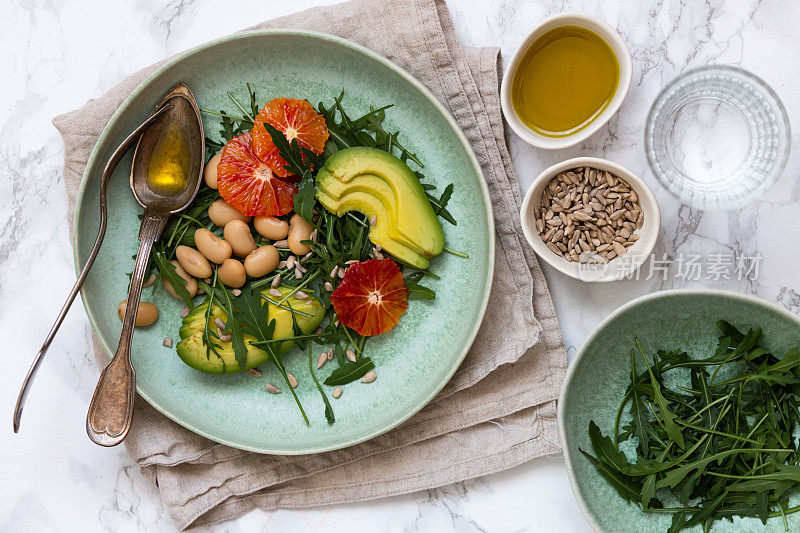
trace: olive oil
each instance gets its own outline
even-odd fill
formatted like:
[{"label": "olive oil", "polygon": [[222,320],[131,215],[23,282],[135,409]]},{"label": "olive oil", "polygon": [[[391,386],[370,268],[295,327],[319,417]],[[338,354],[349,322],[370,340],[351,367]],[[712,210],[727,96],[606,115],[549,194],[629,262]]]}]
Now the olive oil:
[{"label": "olive oil", "polygon": [[150,189],[157,194],[164,196],[173,196],[181,193],[186,188],[189,170],[189,146],[187,134],[183,128],[174,122],[169,122],[160,134],[155,143],[147,171],[147,182]]},{"label": "olive oil", "polygon": [[541,135],[555,138],[568,136],[583,129],[602,113],[612,100],[619,84],[620,72],[618,59],[609,44],[601,37],[587,28],[576,26],[560,26],[548,31],[535,40],[525,52],[513,75],[511,89],[511,99],[513,107],[522,122]]}]

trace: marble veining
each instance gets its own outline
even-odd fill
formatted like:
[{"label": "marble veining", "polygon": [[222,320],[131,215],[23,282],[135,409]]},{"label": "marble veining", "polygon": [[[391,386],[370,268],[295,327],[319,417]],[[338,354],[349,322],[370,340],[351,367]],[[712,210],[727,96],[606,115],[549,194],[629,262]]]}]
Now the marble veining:
[{"label": "marble veining", "polygon": [[[54,343],[30,397],[20,436],[11,434],[11,414],[18,386],[74,279],[62,174],[63,148],[50,119],[100,95],[125,76],[164,57],[264,20],[324,2],[299,0],[289,3],[254,0],[177,0],[169,1],[11,0],[4,3],[0,32],[3,47],[0,124],[0,338],[5,339],[7,370],[0,375],[0,405],[4,405],[0,447],[4,457],[0,488],[0,531],[174,531],[154,489],[121,449],[106,450],[92,445],[83,432],[85,412],[98,375],[90,350],[90,329],[80,302],[76,303]],[[643,151],[643,125],[651,102],[661,87],[682,71],[711,63],[733,64],[752,71],[776,89],[792,120],[800,110],[800,71],[794,67],[800,48],[795,35],[800,5],[778,0],[658,0],[643,2],[631,0],[452,0],[448,1],[459,36],[467,46],[499,46],[506,58],[535,23],[562,10],[595,12],[618,29],[632,51],[634,70],[631,90],[619,113],[599,132],[579,146],[553,153],[530,148],[511,134],[511,153],[523,190],[543,168],[578,154],[610,158],[642,176],[652,187],[662,208],[662,227],[655,257],[670,264],[667,274],[603,285],[588,285],[545,269],[571,358],[589,332],[606,314],[634,297],[667,287],[719,287],[757,295],[800,314],[800,235],[795,228],[800,215],[800,159],[792,153],[783,176],[765,196],[739,212],[704,212],[680,204],[654,180]],[[308,510],[253,511],[242,518],[201,531],[439,531],[492,532],[589,530],[573,499],[561,458],[549,456],[506,472],[414,494],[379,501]],[[678,258],[699,255],[708,269],[712,255],[760,257],[758,277],[679,277]]]}]

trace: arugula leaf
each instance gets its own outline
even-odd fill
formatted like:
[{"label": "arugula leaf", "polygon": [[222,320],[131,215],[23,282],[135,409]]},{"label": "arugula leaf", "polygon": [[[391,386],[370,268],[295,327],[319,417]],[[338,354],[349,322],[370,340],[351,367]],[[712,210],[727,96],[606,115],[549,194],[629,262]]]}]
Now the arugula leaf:
[{"label": "arugula leaf", "polygon": [[375,368],[373,361],[368,357],[363,357],[354,362],[349,362],[341,366],[332,372],[330,376],[323,383],[329,386],[338,386],[350,383],[363,377],[366,373]]},{"label": "arugula leaf", "polygon": [[206,308],[204,313],[203,332],[203,342],[206,348],[206,353],[207,359],[210,359],[212,353],[219,358],[223,366],[223,371],[225,368],[225,362],[219,350],[223,349],[217,341],[221,342],[215,327],[211,327],[211,320],[217,288],[217,269],[215,268],[211,285],[207,284],[202,280],[198,280],[199,287],[203,289],[208,296],[206,303]]},{"label": "arugula leaf", "polygon": [[625,455],[619,450],[610,437],[603,436],[601,430],[593,420],[589,423],[589,435],[592,447],[599,460],[611,466],[618,471],[622,470],[630,465]]},{"label": "arugula leaf", "polygon": [[315,192],[314,171],[321,166],[321,160],[318,155],[300,146],[296,139],[292,139],[291,144],[280,130],[265,122],[264,126],[270,135],[281,156],[287,162],[284,166],[290,173],[300,176],[301,180],[294,198],[294,211],[311,223],[315,201]]},{"label": "arugula leaf", "polygon": [[777,363],[765,367],[761,372],[769,374],[784,373],[789,373],[800,367],[800,351],[796,348],[791,348]]},{"label": "arugula leaf", "polygon": [[666,533],[677,533],[683,529],[687,520],[685,512],[680,512],[675,514],[674,514],[669,528]]},{"label": "arugula leaf", "polygon": [[247,365],[248,352],[242,336],[243,332],[240,323],[240,317],[237,317],[236,309],[234,307],[231,300],[231,295],[226,288],[220,287],[219,292],[222,297],[221,304],[227,315],[225,332],[231,334],[231,341],[235,359],[240,370],[244,370]]},{"label": "arugula leaf", "polygon": [[[234,309],[235,322],[241,323],[240,340],[242,333],[251,335],[258,341],[266,341],[273,340],[276,320],[269,318],[269,305],[262,297],[260,291],[251,287],[246,287],[237,299]],[[278,370],[283,377],[288,389],[294,398],[306,424],[310,424],[307,416],[294,390],[291,386],[283,363],[273,347],[269,344],[259,344],[259,348],[267,352],[269,359]],[[230,325],[231,320],[227,321]]]},{"label": "arugula leaf", "polygon": [[408,299],[411,300],[419,299],[430,300],[434,300],[437,294],[432,289],[425,287],[414,281],[410,281],[406,279],[405,283],[408,290]]},{"label": "arugula leaf", "polygon": [[639,440],[638,446],[644,456],[649,456],[649,437],[647,429],[650,424],[646,414],[643,400],[637,387],[638,379],[637,381],[635,358],[634,350],[631,350],[631,401],[632,399],[631,410],[633,416],[634,432]]},{"label": "arugula leaf", "polygon": [[313,213],[313,209],[316,202],[315,194],[316,190],[313,174],[309,172],[305,172],[302,176],[300,183],[297,185],[298,191],[294,196],[294,211],[307,221],[312,221]]},{"label": "arugula leaf", "polygon": [[647,367],[653,389],[653,397],[659,408],[659,417],[669,438],[676,442],[681,449],[685,448],[685,443],[679,426],[675,423],[676,416],[669,408],[666,400],[661,392],[661,388],[656,379],[646,357],[639,346],[640,351]]},{"label": "arugula leaf", "polygon": [[641,505],[644,507],[648,507],[650,502],[653,499],[655,492],[656,473],[652,473],[646,477],[642,487],[641,496]]},{"label": "arugula leaf", "polygon": [[156,266],[159,271],[161,278],[169,282],[175,292],[184,302],[190,309],[194,308],[191,296],[186,288],[187,281],[177,274],[175,265],[169,262],[162,252],[156,252],[153,256]]},{"label": "arugula leaf", "polygon": [[442,194],[437,201],[433,211],[438,215],[445,209],[452,195],[454,187],[454,183],[449,183],[446,187]]},{"label": "arugula leaf", "polygon": [[579,451],[596,466],[599,472],[625,500],[639,503],[641,500],[642,484],[635,481],[630,477],[622,475],[618,471],[579,448]]},{"label": "arugula leaf", "polygon": [[329,424],[333,424],[335,422],[335,418],[332,406],[327,396],[321,386],[317,378],[314,367],[315,367],[315,362],[313,358],[311,345],[309,342],[308,351],[309,372],[322,398],[325,405],[325,415]]}]

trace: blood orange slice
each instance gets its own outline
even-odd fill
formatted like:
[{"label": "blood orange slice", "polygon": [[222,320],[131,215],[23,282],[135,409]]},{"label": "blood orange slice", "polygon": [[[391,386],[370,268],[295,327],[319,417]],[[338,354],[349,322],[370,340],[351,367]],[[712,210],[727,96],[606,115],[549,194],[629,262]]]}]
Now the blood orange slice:
[{"label": "blood orange slice", "polygon": [[286,163],[275,146],[269,133],[264,126],[265,122],[281,131],[290,142],[296,138],[299,145],[317,154],[322,153],[329,134],[325,120],[308,101],[291,98],[280,97],[272,100],[265,105],[256,116],[253,131],[253,149],[260,159],[269,165],[275,175],[283,177],[288,176],[289,172],[283,167]]},{"label": "blood orange slice", "polygon": [[219,193],[225,201],[245,215],[252,216],[279,216],[290,212],[293,207],[293,198],[298,189],[287,180],[283,180],[274,175],[269,165],[256,156],[252,148],[252,132],[247,132],[230,140],[223,149],[217,169]]},{"label": "blood orange slice", "polygon": [[363,262],[356,263],[349,267],[341,283],[331,295],[330,299],[339,321],[363,336],[371,336],[386,332],[393,328],[407,308],[408,291],[398,267],[392,259],[371,259]]}]

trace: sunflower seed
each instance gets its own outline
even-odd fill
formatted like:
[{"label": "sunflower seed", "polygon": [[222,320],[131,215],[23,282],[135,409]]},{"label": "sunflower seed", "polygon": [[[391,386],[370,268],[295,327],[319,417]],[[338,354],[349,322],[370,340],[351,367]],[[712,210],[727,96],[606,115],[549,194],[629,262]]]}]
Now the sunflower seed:
[{"label": "sunflower seed", "polygon": [[303,277],[303,273],[301,270],[295,269],[295,274],[294,274],[296,279],[300,279]]},{"label": "sunflower seed", "polygon": [[269,393],[274,394],[280,394],[281,390],[276,386],[270,383],[265,384],[265,388]]},{"label": "sunflower seed", "polygon": [[284,239],[282,240],[276,241],[272,244],[277,248],[288,248],[288,240]]},{"label": "sunflower seed", "polygon": [[546,244],[548,248],[556,254],[562,257],[563,253],[563,252],[560,251],[558,247],[556,247],[553,243],[549,242],[546,243]]},{"label": "sunflower seed", "polygon": [[363,383],[369,383],[374,382],[377,377],[376,373],[372,370],[371,370],[365,374],[361,379],[362,384]]},{"label": "sunflower seed", "polygon": [[165,337],[163,340],[162,345],[165,347],[171,348],[173,344],[173,339],[170,337]]},{"label": "sunflower seed", "polygon": [[144,287],[148,287],[152,286],[155,282],[157,278],[157,276],[153,273],[151,273],[146,279],[144,282],[142,286]]},{"label": "sunflower seed", "polygon": [[302,291],[298,291],[294,293],[294,298],[300,300],[304,300],[308,298],[308,294]]},{"label": "sunflower seed", "polygon": [[291,388],[295,388],[298,386],[298,382],[295,376],[287,371],[287,379]]},{"label": "sunflower seed", "polygon": [[225,342],[231,342],[232,340],[232,334],[220,334],[219,337],[220,341]]},{"label": "sunflower seed", "polygon": [[349,260],[344,263],[349,266],[350,265],[355,264],[360,262],[357,260]]},{"label": "sunflower seed", "polygon": [[281,279],[281,275],[280,273],[275,276],[271,283],[271,287],[274,288],[280,285]]},{"label": "sunflower seed", "polygon": [[226,326],[226,323],[222,320],[219,318],[217,316],[214,320],[214,324],[219,328],[222,330],[224,330]]},{"label": "sunflower seed", "polygon": [[333,359],[334,355],[334,351],[332,346],[328,351],[327,354],[327,358],[329,361]]},{"label": "sunflower seed", "polygon": [[371,227],[375,227],[377,222],[377,219],[375,215],[373,215],[370,219],[370,225]]},{"label": "sunflower seed", "polygon": [[346,351],[346,356],[349,361],[354,362],[357,360],[356,355],[354,351],[350,349],[349,349],[347,350]]},{"label": "sunflower seed", "polygon": [[281,291],[275,288],[271,288],[268,293],[272,296],[277,297],[281,297]]},{"label": "sunflower seed", "polygon": [[262,372],[255,368],[251,368],[246,371],[247,373],[248,374],[255,377],[260,377],[262,376]]},{"label": "sunflower seed", "polygon": [[316,368],[319,369],[323,367],[326,363],[328,361],[327,352],[322,352],[318,358]]},{"label": "sunflower seed", "polygon": [[342,279],[345,277],[345,269],[340,268],[338,272],[338,276],[341,280]]},{"label": "sunflower seed", "polygon": [[183,319],[184,318],[190,313],[190,310],[188,306],[185,306],[181,311],[180,315]]},{"label": "sunflower seed", "polygon": [[638,201],[638,196],[631,188],[628,182],[607,171],[584,167],[579,167],[561,173],[552,178],[542,192],[540,205],[533,207],[534,223],[538,233],[550,250],[570,261],[583,261],[585,252],[597,252],[603,261],[623,254],[638,237],[633,232],[642,227],[644,215]]},{"label": "sunflower seed", "polygon": [[344,390],[340,387],[336,387],[332,393],[332,396],[336,399],[337,399],[342,395],[343,391]]},{"label": "sunflower seed", "polygon": [[330,277],[331,279],[335,279],[337,272],[339,268],[338,265],[336,266],[334,266],[330,273]]},{"label": "sunflower seed", "polygon": [[296,259],[294,255],[290,255],[286,260],[286,268],[288,269],[292,269],[295,265],[295,259]]},{"label": "sunflower seed", "polygon": [[325,290],[329,292],[333,292],[334,289],[333,288],[332,284],[329,282],[325,282],[324,285]]}]

